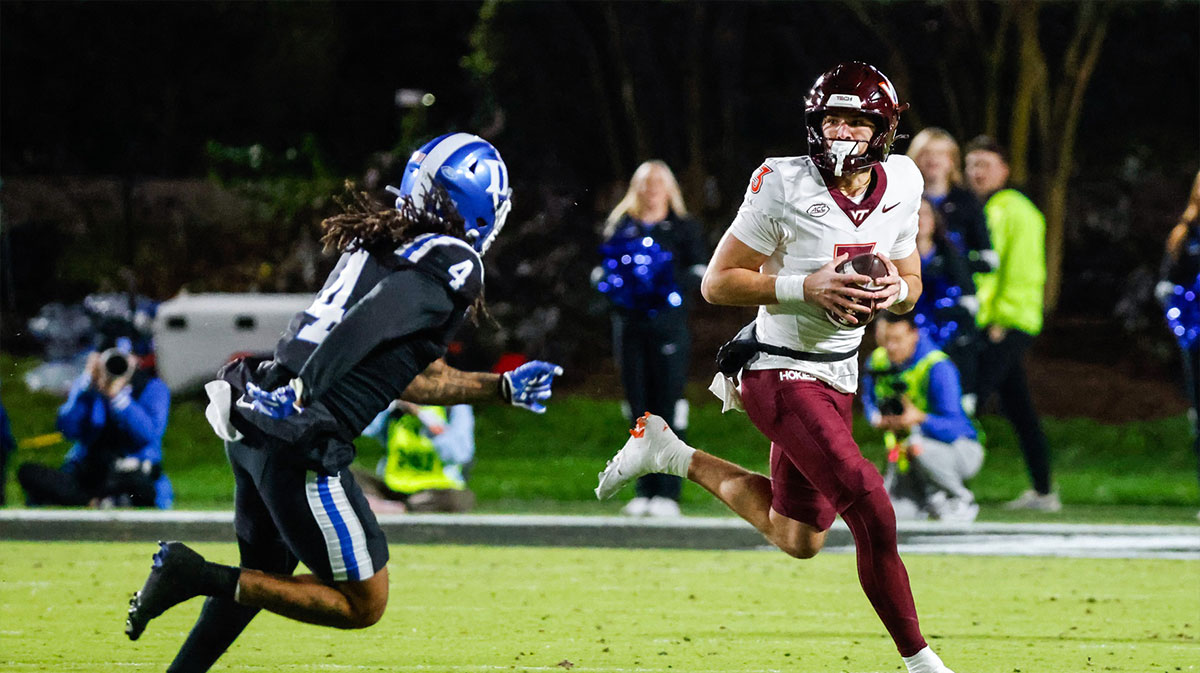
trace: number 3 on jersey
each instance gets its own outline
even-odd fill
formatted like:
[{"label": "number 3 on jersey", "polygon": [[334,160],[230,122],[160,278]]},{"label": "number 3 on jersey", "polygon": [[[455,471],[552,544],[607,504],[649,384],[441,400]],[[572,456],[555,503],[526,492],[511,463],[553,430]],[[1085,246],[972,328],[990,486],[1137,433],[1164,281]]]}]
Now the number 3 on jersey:
[{"label": "number 3 on jersey", "polygon": [[449,266],[448,271],[451,279],[449,285],[452,289],[457,290],[461,289],[469,277],[474,265],[473,260],[464,260]]},{"label": "number 3 on jersey", "polygon": [[317,320],[300,328],[296,338],[319,345],[334,327],[340,322],[346,311],[345,306],[363,270],[369,254],[364,250],[360,250],[350,256],[335,280],[319,294],[305,312]]}]

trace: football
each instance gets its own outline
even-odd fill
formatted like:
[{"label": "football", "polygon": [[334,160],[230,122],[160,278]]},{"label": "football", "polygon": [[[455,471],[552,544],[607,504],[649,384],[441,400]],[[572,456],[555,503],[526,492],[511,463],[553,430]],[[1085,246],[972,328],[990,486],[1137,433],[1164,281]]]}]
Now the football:
[{"label": "football", "polygon": [[[849,258],[836,267],[836,271],[843,274],[854,273],[865,275],[877,280],[886,276],[888,272],[886,262],[875,253],[864,253]],[[853,329],[870,323],[878,313],[875,300],[863,300],[871,309],[867,315],[859,314],[859,323],[853,324],[845,321],[830,311],[826,311],[826,317],[836,325],[844,329]],[[877,284],[859,285],[863,290],[875,291],[883,289],[883,285]]]}]

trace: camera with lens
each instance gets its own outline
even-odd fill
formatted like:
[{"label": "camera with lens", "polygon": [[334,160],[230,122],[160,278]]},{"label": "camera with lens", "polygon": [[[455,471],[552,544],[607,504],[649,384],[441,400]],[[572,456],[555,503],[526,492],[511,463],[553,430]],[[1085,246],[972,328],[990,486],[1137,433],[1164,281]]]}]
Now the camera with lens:
[{"label": "camera with lens", "polygon": [[100,355],[100,360],[103,365],[105,372],[112,378],[119,378],[128,374],[132,367],[132,363],[129,355],[120,349],[114,347],[103,351]]},{"label": "camera with lens", "polygon": [[904,414],[904,405],[900,396],[886,398],[879,401],[878,406],[880,414],[887,416],[896,416]]},{"label": "camera with lens", "polygon": [[905,407],[902,399],[908,388],[907,383],[897,377],[891,377],[886,383],[892,394],[878,400],[878,407],[880,414],[887,416],[898,416],[904,413]]}]

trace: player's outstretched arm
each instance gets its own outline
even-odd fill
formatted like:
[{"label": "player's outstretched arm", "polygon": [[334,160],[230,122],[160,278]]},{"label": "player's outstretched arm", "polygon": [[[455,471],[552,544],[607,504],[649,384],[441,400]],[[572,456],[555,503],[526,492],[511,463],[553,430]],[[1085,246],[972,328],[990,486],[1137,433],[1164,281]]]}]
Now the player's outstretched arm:
[{"label": "player's outstretched arm", "polygon": [[405,401],[421,405],[432,405],[475,404],[484,402],[503,401],[500,397],[500,375],[486,372],[467,372],[450,367],[444,360],[439,358],[433,362],[409,384],[400,397]]},{"label": "player's outstretched arm", "polygon": [[449,366],[442,359],[438,359],[412,381],[401,397],[406,401],[421,404],[452,405],[499,401],[540,413],[546,411],[542,403],[550,398],[553,378],[563,372],[560,366],[542,361],[532,361],[524,364],[512,371],[501,374],[462,371]]}]

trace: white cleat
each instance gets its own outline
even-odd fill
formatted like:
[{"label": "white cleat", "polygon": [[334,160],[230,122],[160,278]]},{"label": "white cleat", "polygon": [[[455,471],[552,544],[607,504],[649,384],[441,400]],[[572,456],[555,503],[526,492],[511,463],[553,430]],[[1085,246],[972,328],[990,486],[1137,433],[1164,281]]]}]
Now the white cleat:
[{"label": "white cleat", "polygon": [[599,473],[599,486],[594,490],[599,500],[606,500],[631,481],[646,474],[663,473],[686,477],[688,465],[694,450],[679,440],[662,418],[648,413],[638,419],[636,428],[630,430],[631,437],[620,451],[609,461],[603,472]]}]

